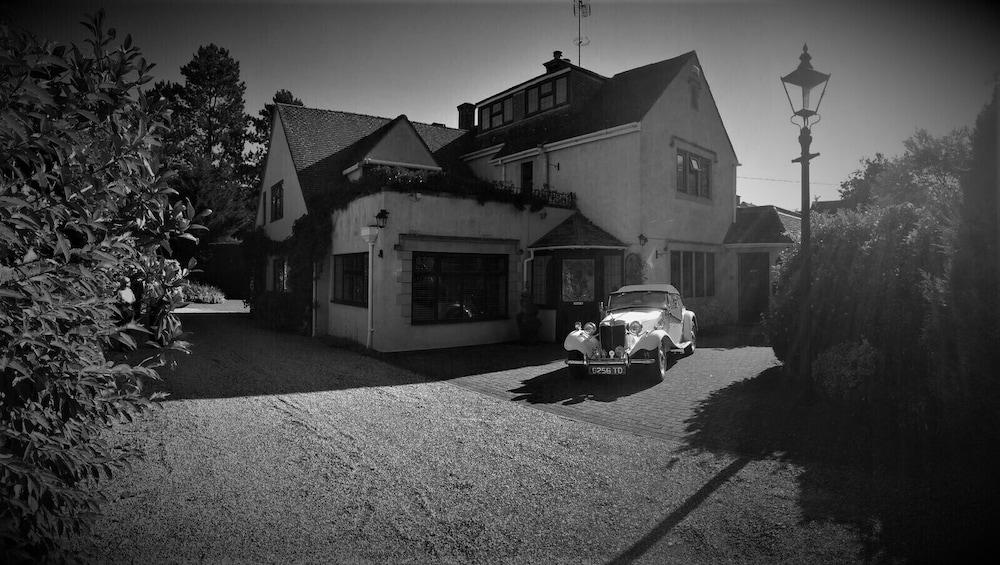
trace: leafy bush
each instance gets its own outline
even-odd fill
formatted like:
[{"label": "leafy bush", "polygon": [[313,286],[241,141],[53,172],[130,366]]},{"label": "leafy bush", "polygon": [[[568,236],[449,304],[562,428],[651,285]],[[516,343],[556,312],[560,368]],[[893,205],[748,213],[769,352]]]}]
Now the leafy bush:
[{"label": "leafy bush", "polygon": [[[114,45],[114,29],[105,30],[101,13],[83,24],[92,32],[84,47],[64,47],[0,26],[0,107],[4,118],[0,123],[0,417],[0,541],[9,562],[45,559],[62,560],[60,539],[84,526],[88,515],[98,509],[99,496],[93,490],[96,481],[125,466],[134,452],[110,447],[98,433],[116,421],[129,420],[152,403],[142,395],[141,379],[156,378],[166,349],[186,350],[178,320],[171,312],[181,302],[180,291],[187,269],[162,254],[176,238],[190,238],[193,216],[185,204],[168,202],[171,192],[152,152],[164,127],[165,115],[140,91],[150,68],[129,37]],[[147,336],[146,346],[160,349],[141,362],[131,363],[126,354],[137,346],[134,336]]]},{"label": "leafy bush", "polygon": [[880,356],[877,350],[870,345],[865,338],[858,342],[846,342],[827,349],[817,356],[814,368],[814,377],[818,386],[826,397],[854,404],[868,402],[872,390],[880,388],[876,381],[880,375],[878,368]]},{"label": "leafy bush", "polygon": [[[866,341],[880,353],[879,366],[883,380],[879,390],[870,390],[872,397],[891,397],[900,402],[925,395],[933,353],[939,349],[941,336],[925,332],[926,319],[941,306],[932,301],[928,289],[944,275],[950,231],[927,210],[907,204],[816,217],[813,237],[810,306],[812,314],[810,328],[802,328],[801,257],[796,243],[778,268],[778,291],[764,325],[776,354],[789,367],[800,367],[804,341],[808,340],[813,355],[851,343]],[[810,381],[832,376],[827,368],[814,364]],[[840,388],[838,383],[817,383],[819,390]]]},{"label": "leafy bush", "polygon": [[185,300],[189,302],[209,304],[219,304],[225,301],[225,295],[220,289],[208,284],[191,282],[183,288],[183,296]]}]

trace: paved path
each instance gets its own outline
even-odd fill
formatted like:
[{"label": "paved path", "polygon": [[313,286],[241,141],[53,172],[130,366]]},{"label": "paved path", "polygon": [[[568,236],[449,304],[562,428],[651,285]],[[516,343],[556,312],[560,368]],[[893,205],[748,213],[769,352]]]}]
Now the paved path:
[{"label": "paved path", "polygon": [[765,347],[701,347],[691,356],[677,358],[664,380],[654,380],[638,375],[629,375],[625,378],[595,377],[577,380],[570,377],[564,363],[564,353],[559,345],[547,344],[532,346],[502,344],[486,346],[390,355],[388,360],[435,379],[447,379],[451,384],[563,416],[650,437],[679,440],[687,436],[687,423],[701,404],[715,392],[735,382],[754,377],[777,363],[772,350]]}]

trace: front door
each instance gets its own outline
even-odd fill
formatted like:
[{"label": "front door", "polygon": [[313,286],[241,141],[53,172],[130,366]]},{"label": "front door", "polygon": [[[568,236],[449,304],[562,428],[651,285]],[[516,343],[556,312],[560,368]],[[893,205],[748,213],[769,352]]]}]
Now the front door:
[{"label": "front door", "polygon": [[739,269],[739,322],[744,323],[756,323],[760,321],[761,315],[768,310],[769,300],[769,273],[770,265],[768,252],[760,253],[742,253],[738,255]]}]

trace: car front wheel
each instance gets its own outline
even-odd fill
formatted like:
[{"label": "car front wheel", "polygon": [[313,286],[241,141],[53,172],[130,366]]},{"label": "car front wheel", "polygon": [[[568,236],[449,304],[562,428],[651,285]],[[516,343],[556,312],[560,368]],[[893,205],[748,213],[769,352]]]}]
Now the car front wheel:
[{"label": "car front wheel", "polygon": [[657,358],[658,362],[656,366],[660,379],[666,379],[669,362],[669,348],[666,344],[662,342],[657,350]]}]

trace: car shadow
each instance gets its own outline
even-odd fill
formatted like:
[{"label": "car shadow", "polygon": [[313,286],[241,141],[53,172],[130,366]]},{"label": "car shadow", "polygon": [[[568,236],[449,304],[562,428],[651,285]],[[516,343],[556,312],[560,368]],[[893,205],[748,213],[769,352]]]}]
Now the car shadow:
[{"label": "car shadow", "polygon": [[[629,374],[624,376],[588,376],[581,378],[572,377],[568,368],[564,367],[523,381],[520,386],[507,391],[516,395],[511,400],[517,402],[525,402],[531,404],[560,404],[568,406],[588,401],[605,402],[613,402],[619,398],[631,395],[659,384],[661,380],[658,375],[651,375],[652,371],[648,371],[644,374]],[[670,368],[677,362],[671,358]]]},{"label": "car shadow", "polygon": [[378,353],[377,357],[389,363],[423,375],[432,380],[447,380],[526,367],[545,365],[565,359],[566,354],[561,344],[547,343],[528,344],[512,343],[502,343],[485,345],[387,353]]},{"label": "car shadow", "polygon": [[700,402],[687,424],[684,450],[720,452],[759,459],[775,458],[800,466],[798,502],[804,523],[830,521],[849,524],[862,536],[863,554],[856,557],[866,562],[954,562],[959,555],[971,556],[988,537],[989,500],[995,500],[996,489],[993,465],[983,465],[973,437],[967,444],[929,441],[903,432],[897,424],[902,416],[882,407],[865,410],[852,409],[808,396],[777,366],[719,390]]}]

